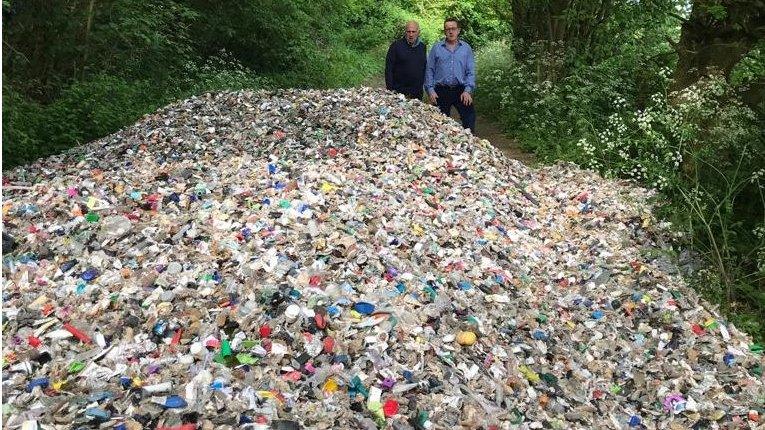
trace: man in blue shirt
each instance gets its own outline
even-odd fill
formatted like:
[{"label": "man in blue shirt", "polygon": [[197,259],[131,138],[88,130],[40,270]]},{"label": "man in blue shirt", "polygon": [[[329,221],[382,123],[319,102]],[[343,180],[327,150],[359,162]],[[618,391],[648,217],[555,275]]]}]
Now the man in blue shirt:
[{"label": "man in blue shirt", "polygon": [[390,46],[386,58],[386,67],[385,71],[386,89],[401,93],[410,98],[422,99],[426,61],[425,46],[419,39],[419,24],[415,21],[408,21],[405,27],[405,37],[394,41]]},{"label": "man in blue shirt", "polygon": [[475,134],[475,122],[476,116],[472,96],[475,89],[475,62],[472,48],[465,42],[458,38],[460,31],[459,22],[455,19],[449,18],[444,21],[445,39],[439,41],[433,45],[428,56],[425,78],[425,89],[428,93],[431,103],[437,104],[442,113],[449,116],[452,105],[456,107],[459,113],[463,127],[468,128]]}]

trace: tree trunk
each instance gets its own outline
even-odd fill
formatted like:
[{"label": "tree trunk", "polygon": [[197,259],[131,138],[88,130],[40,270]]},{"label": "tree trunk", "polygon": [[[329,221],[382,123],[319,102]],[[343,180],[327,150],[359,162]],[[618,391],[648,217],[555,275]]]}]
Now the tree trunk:
[{"label": "tree trunk", "polygon": [[89,47],[89,38],[91,30],[93,18],[93,12],[95,0],[90,0],[88,7],[86,24],[84,37],[83,60],[81,76],[84,80],[85,70],[87,66]]},{"label": "tree trunk", "polygon": [[695,0],[690,17],[682,24],[680,42],[675,46],[679,57],[677,66],[674,72],[672,90],[680,90],[692,85],[705,76],[718,73],[728,79],[733,68],[749,51],[760,38],[765,37],[765,0]]}]

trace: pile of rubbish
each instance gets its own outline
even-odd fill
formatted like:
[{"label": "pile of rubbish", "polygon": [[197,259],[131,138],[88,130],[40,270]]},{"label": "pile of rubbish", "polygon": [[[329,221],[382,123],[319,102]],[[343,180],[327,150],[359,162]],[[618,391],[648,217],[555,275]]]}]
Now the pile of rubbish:
[{"label": "pile of rubbish", "polygon": [[203,95],[171,105],[108,137],[3,173],[3,421],[8,429],[248,429],[659,428],[755,428],[764,422],[763,348],[698,299],[668,258],[667,226],[651,217],[650,191],[565,164],[533,169],[509,158],[430,106],[380,90],[362,89],[324,91],[235,92]]}]

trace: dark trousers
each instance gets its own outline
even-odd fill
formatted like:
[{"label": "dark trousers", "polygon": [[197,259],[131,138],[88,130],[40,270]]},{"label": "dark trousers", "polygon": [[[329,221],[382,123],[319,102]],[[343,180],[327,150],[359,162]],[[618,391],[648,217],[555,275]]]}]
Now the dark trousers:
[{"label": "dark trousers", "polygon": [[437,103],[441,112],[448,116],[450,115],[451,107],[455,106],[460,116],[463,128],[469,128],[474,135],[475,133],[476,114],[473,104],[467,106],[460,100],[460,96],[464,90],[464,86],[458,85],[453,87],[436,85],[434,88],[437,95]]},{"label": "dark trousers", "polygon": [[413,99],[422,100],[422,98],[423,92],[421,91],[417,92],[401,92],[409,99]]}]

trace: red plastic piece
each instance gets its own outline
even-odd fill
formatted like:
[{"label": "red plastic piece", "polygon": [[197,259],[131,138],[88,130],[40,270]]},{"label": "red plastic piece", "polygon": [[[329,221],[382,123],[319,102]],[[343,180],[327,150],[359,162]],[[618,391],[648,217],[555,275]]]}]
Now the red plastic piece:
[{"label": "red plastic piece", "polygon": [[176,346],[179,345],[183,331],[183,330],[179,328],[175,332],[171,340],[170,344],[171,348]]},{"label": "red plastic piece", "polygon": [[68,331],[76,338],[82,342],[88,344],[92,343],[92,339],[86,334],[73,326],[69,323],[65,323],[63,326],[64,329]]},{"label": "red plastic piece", "polygon": [[39,347],[42,343],[40,339],[34,336],[32,336],[30,335],[27,340],[30,346],[31,346],[35,348]]},{"label": "red plastic piece", "polygon": [[699,336],[703,335],[707,332],[698,324],[693,324],[692,329],[693,333]]},{"label": "red plastic piece", "polygon": [[332,337],[328,336],[323,339],[323,352],[328,354],[332,353],[335,343],[334,339]]},{"label": "red plastic piece", "polygon": [[188,424],[184,424],[177,426],[158,426],[156,430],[196,430],[197,426],[195,423],[186,423]]},{"label": "red plastic piece", "polygon": [[323,329],[325,328],[327,323],[326,321],[326,317],[321,314],[315,314],[314,320],[315,318],[316,325],[319,329]]},{"label": "red plastic piece", "polygon": [[261,338],[266,338],[270,336],[272,332],[272,331],[271,327],[267,325],[264,325],[259,328],[259,333]]},{"label": "red plastic piece", "polygon": [[399,405],[398,402],[392,399],[390,399],[385,402],[383,406],[383,410],[385,417],[389,417],[393,416],[397,414],[399,409]]}]

